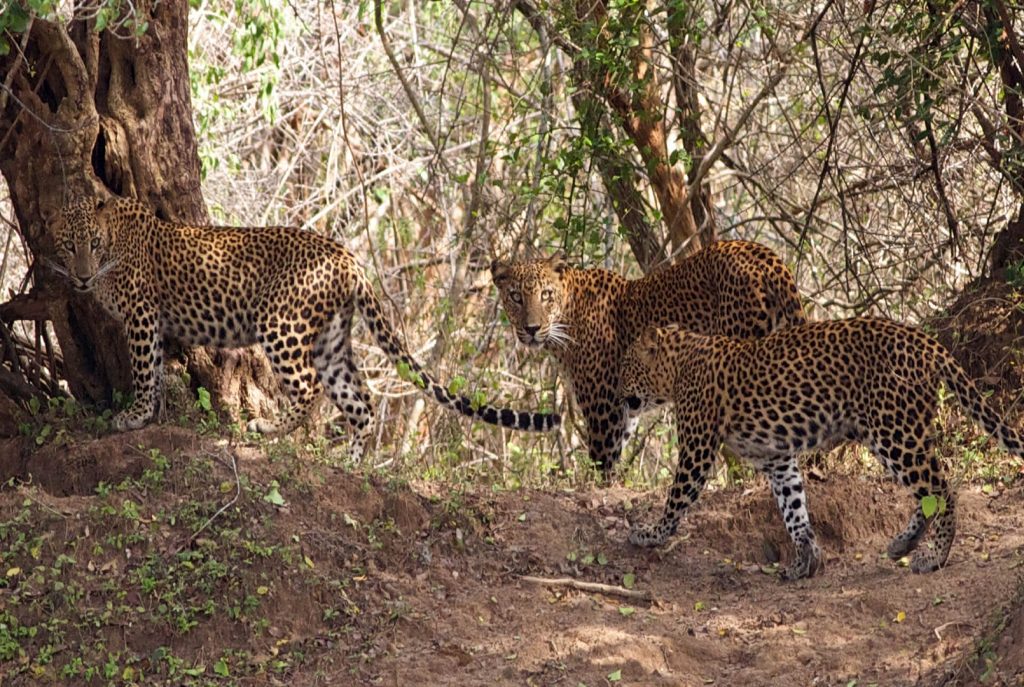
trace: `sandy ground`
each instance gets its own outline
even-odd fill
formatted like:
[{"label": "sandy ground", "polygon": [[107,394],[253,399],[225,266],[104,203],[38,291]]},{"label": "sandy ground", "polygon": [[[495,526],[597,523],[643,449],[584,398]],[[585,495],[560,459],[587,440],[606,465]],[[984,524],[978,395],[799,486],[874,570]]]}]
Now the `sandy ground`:
[{"label": "sandy ground", "polygon": [[[880,478],[835,476],[808,485],[811,516],[827,558],[824,572],[807,581],[781,582],[772,563],[789,559],[790,547],[765,483],[705,493],[667,548],[643,551],[625,542],[630,520],[653,518],[661,509],[663,492],[638,493],[618,486],[581,492],[457,490],[439,483],[392,484],[383,476],[293,466],[287,493],[295,494],[302,479],[310,478],[302,496],[276,508],[260,499],[235,507],[268,541],[301,541],[302,552],[316,562],[312,583],[281,567],[239,567],[236,575],[270,577],[275,591],[266,626],[205,623],[180,636],[123,633],[124,648],[145,658],[155,645],[169,645],[182,656],[211,657],[221,644],[257,656],[288,643],[302,648],[302,659],[285,675],[249,674],[233,685],[776,685],[874,685],[1024,684],[1024,623],[1018,598],[1024,547],[1024,502],[1019,487],[989,495],[971,487],[960,491],[959,531],[946,569],[925,576],[883,556],[888,539],[903,527],[912,504],[906,491]],[[0,465],[5,477],[33,475],[32,485],[0,489],[0,519],[11,517],[27,493],[57,517],[32,525],[59,533],[52,541],[100,539],[104,534],[72,523],[94,512],[96,484],[140,475],[148,463],[146,447],[157,445],[174,460],[164,489],[141,500],[154,512],[139,519],[156,523],[161,512],[208,489],[215,503],[232,477],[228,462],[214,461],[206,485],[186,470],[190,462],[225,450],[182,429],[155,429],[80,443],[74,448],[17,451],[0,445]],[[232,448],[239,472],[261,487],[283,470],[252,447]],[[650,600],[525,581],[524,576],[576,579],[649,594]],[[153,525],[152,550],[164,551],[174,530]],[[340,595],[354,610],[341,624],[324,610],[338,607]],[[129,586],[132,560],[113,567]],[[345,583],[340,592],[315,582],[340,579]],[[11,685],[39,684],[21,675]],[[0,609],[6,597],[17,590],[0,588]]]}]

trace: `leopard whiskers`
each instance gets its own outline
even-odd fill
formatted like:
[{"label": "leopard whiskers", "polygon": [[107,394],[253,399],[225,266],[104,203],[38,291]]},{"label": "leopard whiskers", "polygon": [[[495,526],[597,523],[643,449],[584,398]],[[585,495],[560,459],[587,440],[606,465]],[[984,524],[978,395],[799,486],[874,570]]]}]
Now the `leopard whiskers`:
[{"label": "leopard whiskers", "polygon": [[90,291],[95,287],[96,283],[115,268],[118,264],[119,260],[115,258],[108,261],[101,266],[94,275],[86,280],[79,279],[72,276],[68,269],[59,263],[49,258],[43,258],[44,264],[52,270],[63,277],[73,282],[84,291]]},{"label": "leopard whiskers", "polygon": [[57,262],[49,258],[43,258],[43,262],[47,267],[63,277],[70,279],[70,274],[64,266]]},{"label": "leopard whiskers", "polygon": [[569,344],[577,343],[569,333],[569,326],[561,322],[553,322],[550,326],[547,338],[552,344],[561,348],[567,348]]},{"label": "leopard whiskers", "polygon": [[119,264],[119,258],[114,258],[109,260],[101,266],[93,277],[89,281],[91,287],[96,282],[111,271]]}]

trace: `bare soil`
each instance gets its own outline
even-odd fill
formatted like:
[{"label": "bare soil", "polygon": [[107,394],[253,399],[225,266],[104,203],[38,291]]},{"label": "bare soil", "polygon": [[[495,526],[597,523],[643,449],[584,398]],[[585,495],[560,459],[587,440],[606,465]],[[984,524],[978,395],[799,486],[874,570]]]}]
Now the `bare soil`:
[{"label": "bare soil", "polygon": [[[824,572],[811,580],[780,583],[773,564],[791,552],[767,485],[705,492],[669,547],[643,551],[625,543],[629,520],[656,517],[664,493],[640,493],[619,487],[556,493],[532,490],[500,493],[436,483],[406,483],[278,456],[250,446],[227,446],[182,429],[154,428],[64,446],[30,450],[11,441],[0,447],[0,478],[23,480],[0,489],[0,552],[7,548],[0,586],[0,641],[5,617],[38,629],[0,669],[1,684],[476,685],[859,685],[1024,684],[1024,615],[1018,602],[1024,546],[1024,505],[1019,487],[988,495],[973,487],[960,490],[959,532],[946,568],[923,577],[882,556],[889,538],[903,527],[912,503],[906,491],[880,478],[836,476],[808,484],[811,515],[828,560]],[[523,576],[564,577],[650,592],[652,601],[523,581]],[[74,672],[76,665],[98,664],[117,656],[116,678]],[[152,477],[154,449],[171,460],[161,477]],[[72,605],[54,588],[82,588]],[[54,636],[61,640],[52,658],[39,662]],[[275,480],[285,504],[267,499]],[[18,536],[39,538],[18,550]],[[178,590],[159,571],[172,571]]]}]

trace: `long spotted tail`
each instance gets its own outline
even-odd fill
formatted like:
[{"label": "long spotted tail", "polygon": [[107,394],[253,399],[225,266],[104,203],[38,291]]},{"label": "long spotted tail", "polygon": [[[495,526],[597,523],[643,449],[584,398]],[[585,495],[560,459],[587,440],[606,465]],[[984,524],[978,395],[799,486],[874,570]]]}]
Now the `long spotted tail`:
[{"label": "long spotted tail", "polygon": [[429,396],[435,399],[438,403],[466,416],[479,419],[490,424],[527,431],[551,431],[560,425],[560,415],[556,413],[544,413],[497,408],[486,404],[476,404],[466,397],[453,394],[421,366],[408,352],[403,342],[397,337],[384,314],[381,304],[365,276],[360,275],[356,289],[356,304],[378,344],[394,364],[400,367],[407,366],[413,381]]},{"label": "long spotted tail", "polygon": [[1013,454],[1024,458],[1024,439],[1019,432],[1008,426],[988,404],[974,383],[950,353],[944,352],[946,358],[941,364],[940,375],[956,396],[962,408],[989,434],[997,440],[1004,449]]},{"label": "long spotted tail", "polygon": [[782,259],[768,247],[756,244],[761,253],[758,267],[765,296],[765,306],[769,314],[770,332],[806,323],[808,319],[802,305],[794,275]]}]

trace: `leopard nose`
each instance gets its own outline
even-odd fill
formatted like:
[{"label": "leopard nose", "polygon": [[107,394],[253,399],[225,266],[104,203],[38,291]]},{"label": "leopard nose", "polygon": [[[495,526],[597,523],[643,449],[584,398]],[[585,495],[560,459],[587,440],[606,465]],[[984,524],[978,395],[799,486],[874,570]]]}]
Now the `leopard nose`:
[{"label": "leopard nose", "polygon": [[532,337],[538,333],[540,329],[540,325],[525,325],[524,328],[525,332]]}]

